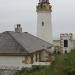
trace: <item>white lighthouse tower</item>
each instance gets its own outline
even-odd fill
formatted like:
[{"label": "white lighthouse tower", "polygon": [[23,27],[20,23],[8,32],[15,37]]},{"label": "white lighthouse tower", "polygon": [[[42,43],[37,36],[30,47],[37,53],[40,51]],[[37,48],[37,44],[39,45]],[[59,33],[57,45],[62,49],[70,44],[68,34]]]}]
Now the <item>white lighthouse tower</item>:
[{"label": "white lighthouse tower", "polygon": [[37,36],[42,39],[50,43],[52,43],[52,24],[51,21],[52,23],[51,18],[51,11],[52,13],[51,7],[52,7],[49,2],[49,0],[39,0],[39,2],[37,6]]}]

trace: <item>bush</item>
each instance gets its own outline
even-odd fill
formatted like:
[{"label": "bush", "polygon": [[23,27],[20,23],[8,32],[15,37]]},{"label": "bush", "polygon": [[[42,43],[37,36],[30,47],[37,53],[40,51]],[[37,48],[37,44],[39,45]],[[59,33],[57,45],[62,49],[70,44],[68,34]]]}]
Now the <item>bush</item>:
[{"label": "bush", "polygon": [[72,50],[69,54],[63,55],[56,55],[56,58],[54,62],[49,66],[48,67],[44,66],[33,66],[33,67],[29,69],[30,68],[22,68],[22,70],[16,72],[15,75],[75,75],[75,50]]}]

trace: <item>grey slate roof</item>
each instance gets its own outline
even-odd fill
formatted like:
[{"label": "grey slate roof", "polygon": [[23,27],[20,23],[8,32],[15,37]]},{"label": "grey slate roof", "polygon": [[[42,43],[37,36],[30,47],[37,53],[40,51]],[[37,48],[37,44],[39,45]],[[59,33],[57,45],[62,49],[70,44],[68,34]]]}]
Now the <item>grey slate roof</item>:
[{"label": "grey slate roof", "polygon": [[7,31],[0,34],[0,53],[30,53],[38,51],[44,49],[48,49],[46,48],[52,47],[52,44],[49,43],[44,41],[39,38],[32,35],[26,32],[21,32],[19,33],[15,32]]}]

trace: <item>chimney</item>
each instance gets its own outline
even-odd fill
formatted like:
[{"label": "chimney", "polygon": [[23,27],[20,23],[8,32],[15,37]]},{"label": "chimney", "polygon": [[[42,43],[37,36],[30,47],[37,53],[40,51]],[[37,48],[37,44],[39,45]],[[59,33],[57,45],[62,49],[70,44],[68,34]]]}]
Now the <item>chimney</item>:
[{"label": "chimney", "polygon": [[15,28],[15,32],[22,32],[21,24],[17,24],[16,26],[18,27]]}]

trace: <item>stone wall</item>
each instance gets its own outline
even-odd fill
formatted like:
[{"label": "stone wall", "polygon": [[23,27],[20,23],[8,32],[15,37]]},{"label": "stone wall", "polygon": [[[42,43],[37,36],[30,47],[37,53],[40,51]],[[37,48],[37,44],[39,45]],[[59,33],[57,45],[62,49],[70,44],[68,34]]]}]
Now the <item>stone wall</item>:
[{"label": "stone wall", "polygon": [[14,70],[0,70],[0,75],[12,75],[17,71]]}]

